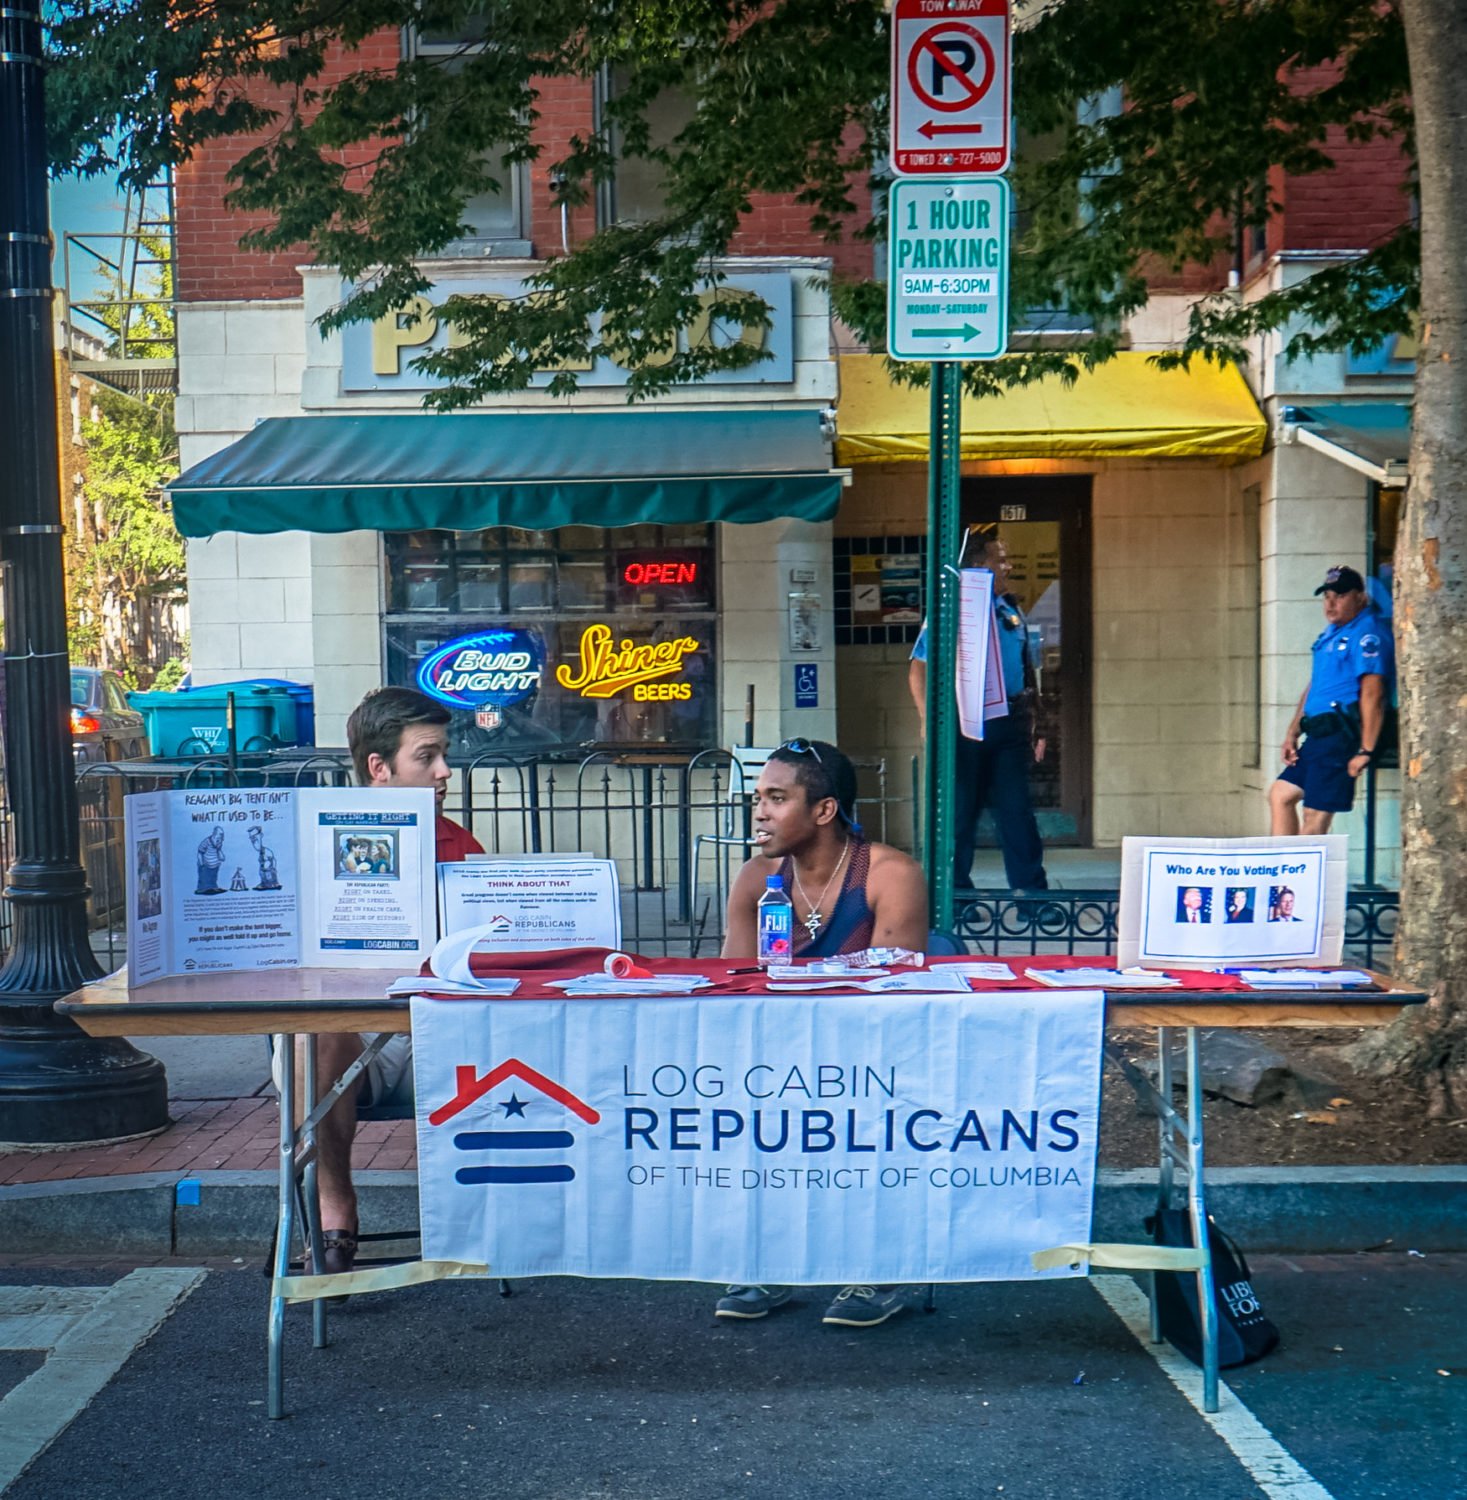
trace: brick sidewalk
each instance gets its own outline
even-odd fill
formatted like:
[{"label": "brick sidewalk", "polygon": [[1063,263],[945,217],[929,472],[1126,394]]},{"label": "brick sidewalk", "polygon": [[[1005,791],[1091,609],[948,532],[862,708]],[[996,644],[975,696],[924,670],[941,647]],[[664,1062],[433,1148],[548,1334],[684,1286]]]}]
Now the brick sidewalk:
[{"label": "brick sidewalk", "polygon": [[[268,1096],[226,1100],[173,1100],[170,1105],[171,1124],[158,1135],[106,1147],[85,1147],[74,1150],[0,1153],[0,1186],[157,1172],[258,1171],[274,1173],[278,1155],[278,1115],[274,1099]],[[414,1126],[411,1120],[360,1124],[352,1157],[354,1169],[402,1170],[416,1166]]]}]

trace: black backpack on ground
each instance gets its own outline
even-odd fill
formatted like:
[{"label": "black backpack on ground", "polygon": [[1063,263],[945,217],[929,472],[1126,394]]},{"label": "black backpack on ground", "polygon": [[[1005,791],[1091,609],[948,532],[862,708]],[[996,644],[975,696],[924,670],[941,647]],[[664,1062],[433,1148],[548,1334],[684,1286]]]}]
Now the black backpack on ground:
[{"label": "black backpack on ground", "polygon": [[[1263,1358],[1279,1344],[1280,1332],[1262,1310],[1245,1257],[1232,1240],[1209,1217],[1208,1226],[1214,1281],[1220,1369],[1238,1366]],[[1202,1344],[1195,1272],[1153,1272],[1161,1333],[1179,1353],[1197,1366],[1202,1364]],[[1190,1214],[1185,1209],[1163,1209],[1143,1221],[1158,1246],[1193,1248]]]}]

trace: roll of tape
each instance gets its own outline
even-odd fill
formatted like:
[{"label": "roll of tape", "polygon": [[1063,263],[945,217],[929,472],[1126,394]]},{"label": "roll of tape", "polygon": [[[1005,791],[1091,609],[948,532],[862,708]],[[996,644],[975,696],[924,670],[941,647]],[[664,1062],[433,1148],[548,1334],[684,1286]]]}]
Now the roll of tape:
[{"label": "roll of tape", "polygon": [[652,974],[650,970],[637,964],[628,954],[617,952],[608,956],[604,965],[605,971],[616,979],[640,978],[651,978]]}]

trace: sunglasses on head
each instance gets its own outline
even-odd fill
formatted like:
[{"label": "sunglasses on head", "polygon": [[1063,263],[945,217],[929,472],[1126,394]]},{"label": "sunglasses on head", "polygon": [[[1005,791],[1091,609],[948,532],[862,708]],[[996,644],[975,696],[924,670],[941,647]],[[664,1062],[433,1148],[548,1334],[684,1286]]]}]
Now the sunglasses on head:
[{"label": "sunglasses on head", "polygon": [[778,748],[790,751],[796,754],[811,754],[819,764],[823,765],[819,752],[813,743],[804,737],[797,737],[782,743]]}]

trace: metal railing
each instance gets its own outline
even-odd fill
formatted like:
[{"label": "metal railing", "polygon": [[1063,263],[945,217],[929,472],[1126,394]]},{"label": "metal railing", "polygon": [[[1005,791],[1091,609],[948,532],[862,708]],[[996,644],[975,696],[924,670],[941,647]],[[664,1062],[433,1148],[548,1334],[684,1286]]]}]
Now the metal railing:
[{"label": "metal railing", "polygon": [[[525,759],[484,754],[460,766],[447,810],[475,835],[489,854],[499,856],[584,854],[616,860],[622,893],[623,943],[646,954],[709,956],[720,949],[729,882],[750,851],[747,788],[729,753],[719,748],[686,755],[634,750]],[[265,753],[111,762],[85,767],[78,776],[83,862],[88,876],[94,945],[102,962],[115,967],[125,958],[123,797],[126,793],[189,788],[349,785],[353,776],[345,751],[301,749]],[[1005,890],[982,890],[958,900],[954,930],[971,951],[1002,956],[1103,955],[1115,952],[1120,892],[1113,888],[1055,890],[1020,898]],[[1389,968],[1400,901],[1398,891],[1360,886],[1347,894],[1345,952],[1348,961],[1381,970]],[[880,761],[857,761],[860,793],[857,813],[873,840],[901,843],[911,823],[913,792]],[[8,866],[10,826],[0,782],[0,873]],[[0,901],[0,954],[8,949],[11,926],[10,904]]]},{"label": "metal railing", "polygon": [[[983,890],[961,897],[956,906],[955,932],[971,950],[996,956],[1077,955],[1105,956],[1116,951],[1120,892],[1114,888],[1060,890],[1019,897],[1006,890]],[[1385,973],[1390,969],[1399,907],[1399,892],[1376,887],[1355,887],[1347,893],[1344,956],[1349,962]]]}]

